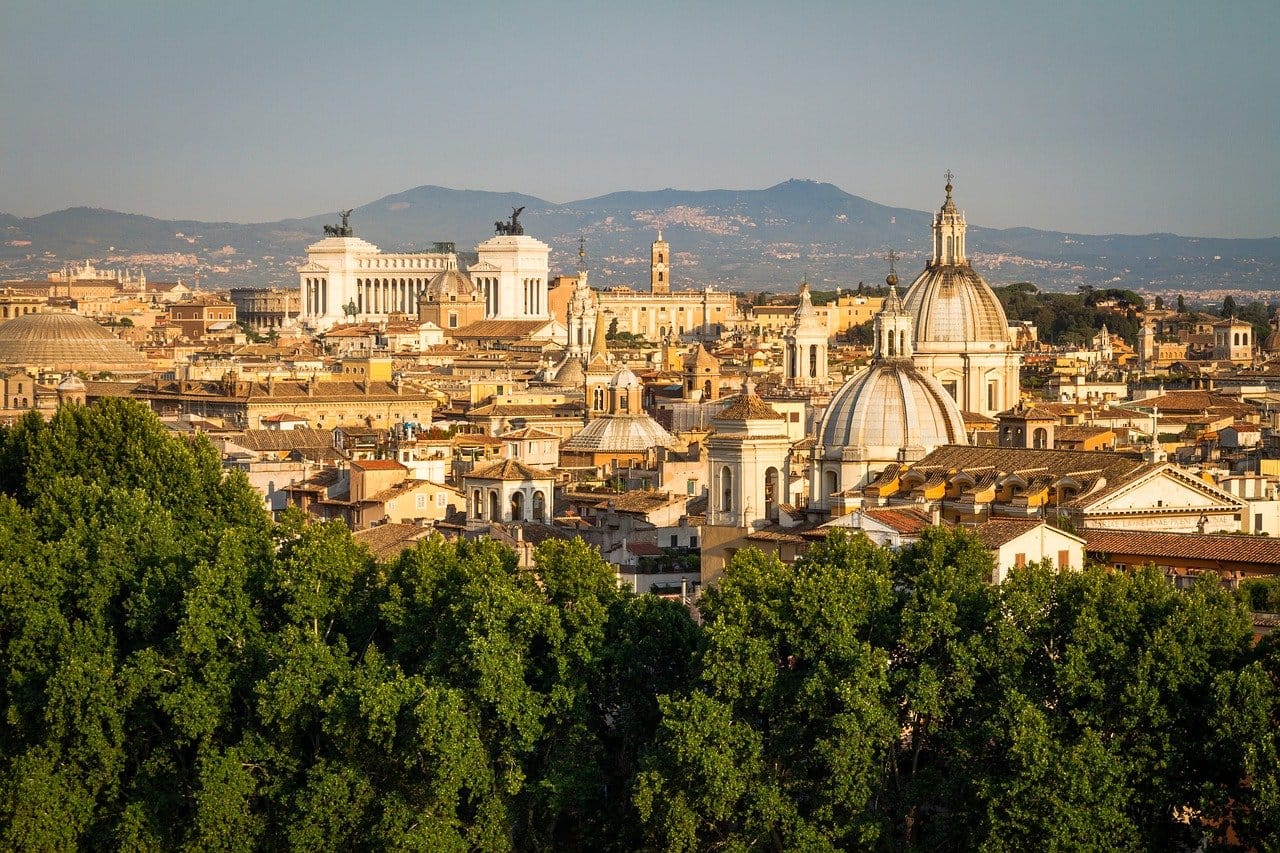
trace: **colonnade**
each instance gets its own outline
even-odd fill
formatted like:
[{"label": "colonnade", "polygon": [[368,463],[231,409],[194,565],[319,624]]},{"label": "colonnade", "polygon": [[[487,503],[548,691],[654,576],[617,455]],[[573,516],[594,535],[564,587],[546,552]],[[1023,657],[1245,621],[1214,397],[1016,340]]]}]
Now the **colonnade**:
[{"label": "colonnade", "polygon": [[355,300],[359,314],[380,314],[393,313],[416,314],[418,309],[418,300],[430,281],[428,278],[357,278]]}]

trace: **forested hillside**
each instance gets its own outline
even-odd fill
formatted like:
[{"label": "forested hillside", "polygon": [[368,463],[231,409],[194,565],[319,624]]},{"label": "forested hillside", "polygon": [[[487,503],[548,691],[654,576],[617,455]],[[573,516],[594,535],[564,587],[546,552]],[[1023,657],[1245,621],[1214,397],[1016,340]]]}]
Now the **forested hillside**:
[{"label": "forested hillside", "polygon": [[721,583],[701,597],[701,626],[674,602],[619,592],[601,557],[580,543],[548,542],[537,551],[537,572],[518,571],[513,554],[496,544],[430,541],[386,564],[372,559],[340,525],[269,520],[240,474],[224,474],[210,445],[169,437],[151,414],[129,402],[111,401],[0,429],[0,847],[37,850],[158,849],[682,850],[1193,849],[1202,843],[1273,848],[1280,842],[1280,643],[1251,644],[1247,611],[1234,594],[1209,582],[1179,593],[1159,573],[1059,575],[1041,566],[1016,572],[999,588],[984,583],[991,561],[974,537],[939,530],[897,555],[836,533],[792,569],[756,551],[738,554]]}]

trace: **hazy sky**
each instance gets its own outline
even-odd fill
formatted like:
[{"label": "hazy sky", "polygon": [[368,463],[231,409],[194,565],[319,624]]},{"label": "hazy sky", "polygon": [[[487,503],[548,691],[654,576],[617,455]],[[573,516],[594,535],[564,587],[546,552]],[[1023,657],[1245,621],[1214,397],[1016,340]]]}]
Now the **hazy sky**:
[{"label": "hazy sky", "polygon": [[622,189],[762,188],[793,176],[826,181],[880,203],[924,209],[938,206],[944,170],[956,172],[957,198],[974,224],[1078,231],[1249,236],[1280,236],[1280,2],[949,2],[945,4],[820,2],[389,3],[249,2],[1,0],[0,5],[0,211],[30,216],[81,204],[173,218],[258,221],[328,212],[423,184],[529,193],[559,203]]}]

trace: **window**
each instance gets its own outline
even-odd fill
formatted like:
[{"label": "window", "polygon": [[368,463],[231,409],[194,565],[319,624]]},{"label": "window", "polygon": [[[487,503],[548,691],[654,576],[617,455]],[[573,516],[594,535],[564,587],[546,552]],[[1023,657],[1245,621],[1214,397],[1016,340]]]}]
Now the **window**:
[{"label": "window", "polygon": [[424,494],[417,494],[416,497],[416,508],[421,510],[426,508],[427,504],[427,496]]},{"label": "window", "polygon": [[698,539],[696,535],[690,537],[690,546],[688,547],[694,548],[698,547]]},{"label": "window", "polygon": [[1016,553],[1015,556],[1015,567],[1020,568],[1024,568],[1026,565],[1026,553]]},{"label": "window", "polygon": [[688,479],[686,485],[686,494],[690,496],[695,494],[696,479]]},{"label": "window", "polygon": [[1070,554],[1069,550],[1058,550],[1058,568],[1061,570],[1065,570],[1070,568]]},{"label": "window", "polygon": [[674,534],[671,536],[670,547],[675,548],[679,547],[678,535]]},{"label": "window", "polygon": [[1263,527],[1263,515],[1260,513],[1256,513],[1254,519],[1254,530],[1251,532],[1261,532]]}]

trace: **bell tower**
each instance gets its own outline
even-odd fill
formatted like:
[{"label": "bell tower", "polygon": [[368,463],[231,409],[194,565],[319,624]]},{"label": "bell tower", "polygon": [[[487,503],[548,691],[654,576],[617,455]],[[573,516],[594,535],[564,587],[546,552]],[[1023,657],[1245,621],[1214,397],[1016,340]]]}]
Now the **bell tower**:
[{"label": "bell tower", "polygon": [[800,305],[795,313],[793,325],[784,335],[784,377],[788,386],[795,388],[822,386],[827,383],[828,349],[827,327],[812,304],[809,287],[806,280],[800,286]]},{"label": "bell tower", "polygon": [[657,238],[651,245],[651,293],[656,294],[670,294],[670,246],[663,238],[661,229],[659,229]]},{"label": "bell tower", "polygon": [[787,436],[786,419],[756,395],[754,383],[748,373],[740,395],[713,418],[714,431],[707,439],[710,497],[706,519],[710,525],[746,528],[758,528],[779,520],[779,505],[791,503],[789,488],[790,455],[791,441]]}]

